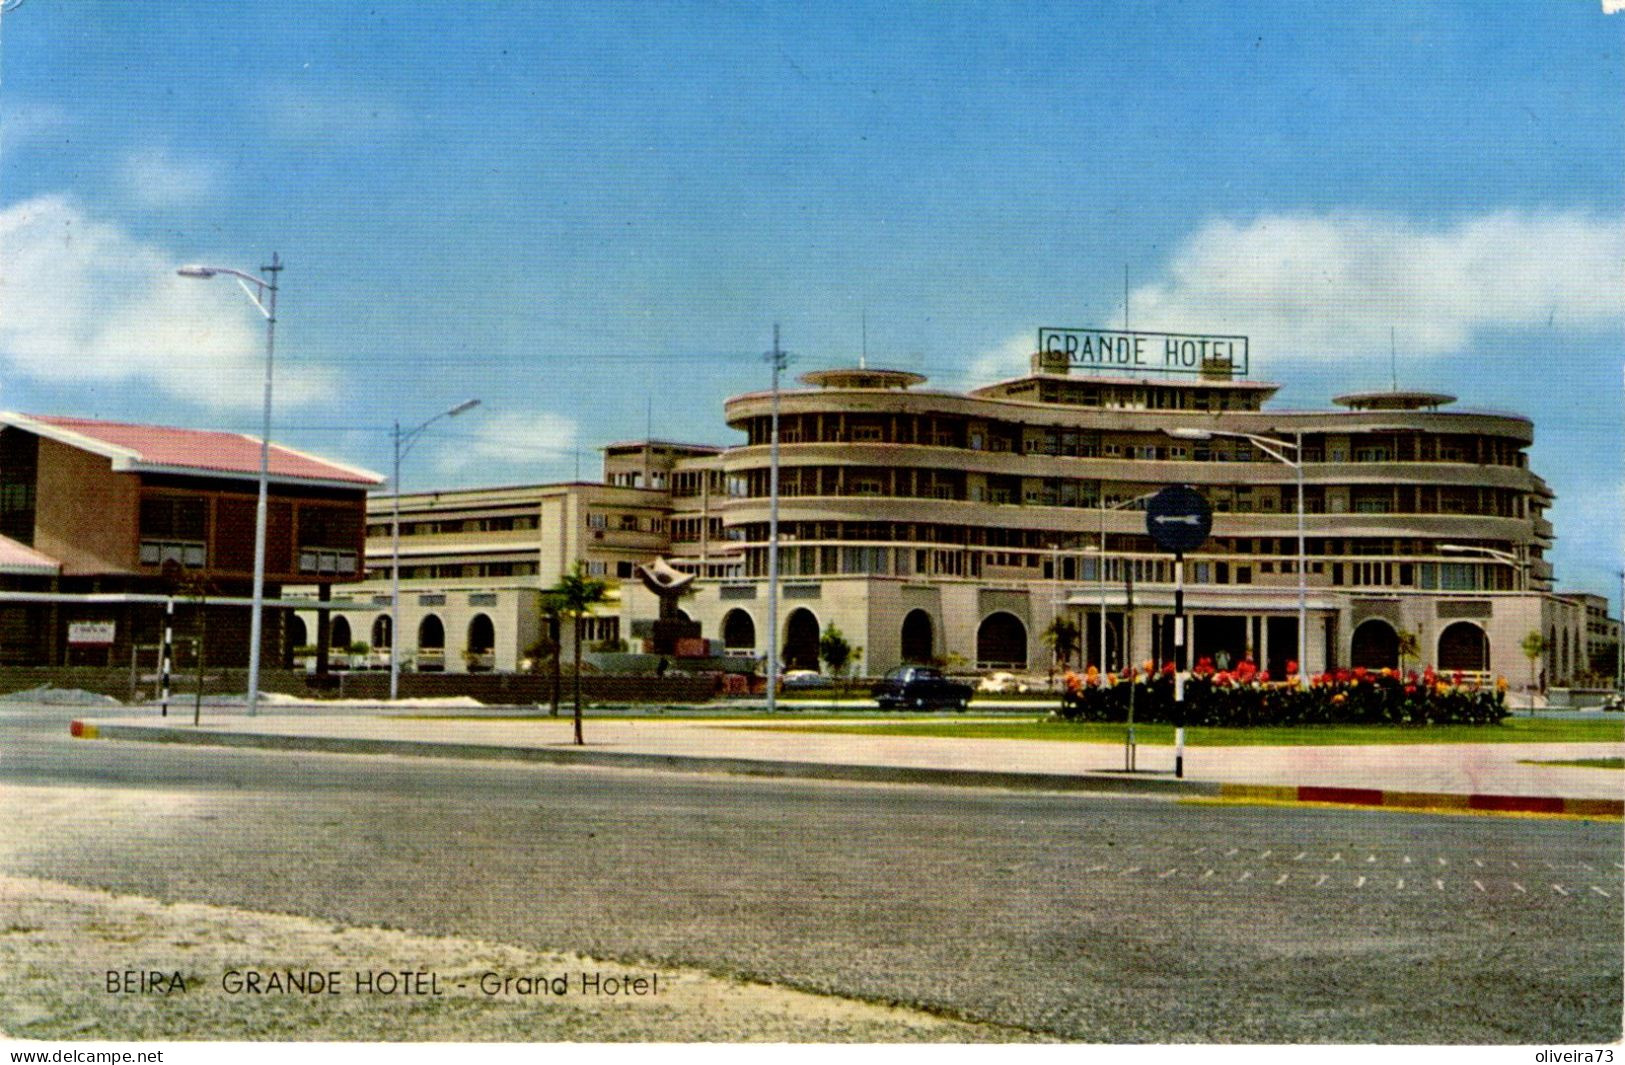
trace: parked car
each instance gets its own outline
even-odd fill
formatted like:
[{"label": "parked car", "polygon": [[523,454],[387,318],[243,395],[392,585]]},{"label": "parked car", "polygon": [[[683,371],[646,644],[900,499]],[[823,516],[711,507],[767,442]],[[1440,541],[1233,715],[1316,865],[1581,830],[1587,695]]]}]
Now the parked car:
[{"label": "parked car", "polygon": [[1618,693],[1614,693],[1604,698],[1600,705],[1600,710],[1615,712],[1625,711],[1625,697]]},{"label": "parked car", "polygon": [[974,693],[970,685],[947,678],[937,668],[921,666],[904,666],[893,670],[871,687],[871,695],[883,710],[903,706],[919,709],[930,707],[944,707],[965,708]]},{"label": "parked car", "polygon": [[1007,672],[994,672],[980,679],[977,690],[981,692],[998,693],[1025,692],[1029,690],[1028,684],[1018,678],[1014,674]]},{"label": "parked car", "polygon": [[781,690],[799,690],[828,688],[833,686],[833,680],[813,670],[791,670],[784,673],[781,680]]}]

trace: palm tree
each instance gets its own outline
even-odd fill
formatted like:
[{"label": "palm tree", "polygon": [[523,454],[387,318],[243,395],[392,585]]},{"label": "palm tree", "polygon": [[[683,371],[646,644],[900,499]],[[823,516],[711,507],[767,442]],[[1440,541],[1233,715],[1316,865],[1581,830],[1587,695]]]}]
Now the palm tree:
[{"label": "palm tree", "polygon": [[591,612],[593,606],[606,600],[606,581],[587,575],[585,561],[578,559],[570,570],[547,592],[561,615],[573,618],[574,704],[574,743],[583,746],[580,670],[581,666],[581,623],[583,616]]},{"label": "palm tree", "polygon": [[1064,670],[1072,656],[1078,649],[1080,631],[1075,621],[1064,615],[1056,617],[1040,636],[1041,640],[1052,652],[1050,683],[1053,688],[1055,662],[1058,660]]}]

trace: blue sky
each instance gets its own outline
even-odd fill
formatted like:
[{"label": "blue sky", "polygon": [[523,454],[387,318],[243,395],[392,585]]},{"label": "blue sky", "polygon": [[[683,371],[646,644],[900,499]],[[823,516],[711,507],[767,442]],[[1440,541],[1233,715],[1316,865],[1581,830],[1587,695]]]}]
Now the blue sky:
[{"label": "blue sky", "polygon": [[1517,3],[647,4],[29,1],[0,17],[0,408],[257,429],[262,331],[251,307],[230,285],[175,279],[173,266],[198,260],[251,269],[276,250],[284,257],[276,438],[386,471],[390,422],[413,424],[471,395],[485,405],[426,434],[404,477],[406,488],[593,476],[599,444],[644,434],[727,443],[721,400],[767,381],[759,355],[779,321],[797,371],[854,361],[866,315],[871,362],[922,370],[947,387],[981,383],[1020,369],[1039,325],[1120,324],[1126,267],[1135,327],[1248,333],[1257,377],[1282,382],[1281,405],[1321,407],[1339,390],[1388,386],[1391,329],[1403,385],[1451,391],[1467,406],[1521,411],[1536,419],[1535,465],[1559,493],[1557,566],[1564,585],[1617,593],[1625,487],[1621,366],[1625,359],[1625,67],[1621,19],[1586,1]]}]

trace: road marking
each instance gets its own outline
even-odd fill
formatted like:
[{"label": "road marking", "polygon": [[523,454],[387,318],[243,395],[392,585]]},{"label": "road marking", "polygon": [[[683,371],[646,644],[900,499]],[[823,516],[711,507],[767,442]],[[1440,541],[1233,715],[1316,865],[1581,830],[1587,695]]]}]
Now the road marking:
[{"label": "road marking", "polygon": [[1276,887],[1283,884],[1288,880],[1290,874],[1282,874],[1275,882]]},{"label": "road marking", "polygon": [[1509,860],[1513,868],[1520,868],[1519,863],[1515,860]]},{"label": "road marking", "polygon": [[1625,870],[1625,863],[1619,862],[1614,862],[1615,866],[1620,869]]},{"label": "road marking", "polygon": [[1403,857],[1403,864],[1412,864],[1412,859],[1408,854]]},{"label": "road marking", "polygon": [[1482,860],[1474,858],[1473,861],[1476,867],[1483,868],[1485,864]]},{"label": "road marking", "polygon": [[1139,872],[1142,867],[1140,866],[1135,866],[1124,869],[1119,875],[1130,875]]},{"label": "road marking", "polygon": [[1202,853],[1206,850],[1206,846],[1202,846],[1195,849],[1192,853],[1193,855],[1197,855]]},{"label": "road marking", "polygon": [[1444,866],[1448,865],[1447,860],[1441,856],[1436,859],[1440,866]]},{"label": "road marking", "polygon": [[1403,878],[1398,878],[1396,885],[1396,890],[1403,890],[1405,882]]},{"label": "road marking", "polygon": [[1330,861],[1335,863],[1343,860],[1341,852],[1336,852]]},{"label": "road marking", "polygon": [[1434,881],[1437,890],[1443,891],[1445,888],[1444,883],[1442,879],[1435,878]]},{"label": "road marking", "polygon": [[1594,867],[1583,861],[1578,864],[1587,871],[1595,871]]},{"label": "road marking", "polygon": [[1093,873],[1105,871],[1109,869],[1109,866],[1105,865],[1096,865],[1085,870],[1086,873]]},{"label": "road marking", "polygon": [[1590,890],[1604,897],[1611,897],[1610,893],[1593,885]]},{"label": "road marking", "polygon": [[1550,861],[1545,861],[1543,864],[1550,870],[1555,870],[1556,866]]},{"label": "road marking", "polygon": [[1375,863],[1377,857],[1373,854],[1367,856],[1366,863]]},{"label": "road marking", "polygon": [[1307,852],[1300,851],[1297,855],[1294,856],[1293,861],[1299,861],[1303,860],[1306,856]]},{"label": "road marking", "polygon": [[1159,879],[1165,879],[1177,873],[1178,871],[1177,866],[1157,875]]},{"label": "road marking", "polygon": [[1268,858],[1272,854],[1272,850],[1266,850],[1259,855],[1260,860]]},{"label": "road marking", "polygon": [[1361,876],[1357,878],[1356,885],[1355,883],[1356,888],[1362,888],[1367,879],[1365,876]]},{"label": "road marking", "polygon": [[1517,882],[1512,882],[1514,889],[1520,893],[1527,893],[1525,888],[1521,884]]},{"label": "road marking", "polygon": [[1239,848],[1233,848],[1223,854],[1225,858],[1231,857],[1238,853]]},{"label": "road marking", "polygon": [[1472,882],[1477,890],[1487,893],[1487,890],[1481,881],[1475,879]]},{"label": "road marking", "polygon": [[1324,874],[1319,877],[1313,887],[1319,887],[1326,882],[1330,878]]},{"label": "road marking", "polygon": [[1214,869],[1207,869],[1198,879],[1206,879],[1214,875]]},{"label": "road marking", "polygon": [[1238,883],[1242,882],[1250,878],[1253,874],[1249,871],[1244,871],[1238,879]]},{"label": "road marking", "polygon": [[1552,887],[1554,891],[1566,897],[1570,893],[1559,884],[1553,884]]}]

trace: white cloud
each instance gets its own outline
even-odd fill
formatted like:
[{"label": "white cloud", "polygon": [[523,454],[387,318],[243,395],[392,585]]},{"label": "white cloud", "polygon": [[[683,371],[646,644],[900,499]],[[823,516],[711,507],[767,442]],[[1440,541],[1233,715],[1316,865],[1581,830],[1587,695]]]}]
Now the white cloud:
[{"label": "white cloud", "polygon": [[60,106],[49,103],[30,103],[6,100],[0,112],[0,141],[6,149],[19,148],[33,141],[45,139],[53,134],[67,131],[73,123],[71,116]]},{"label": "white cloud", "polygon": [[1036,329],[1028,329],[1011,337],[995,347],[974,355],[957,381],[943,380],[940,387],[957,388],[974,388],[1026,374],[1031,368],[1031,358],[1037,347]]},{"label": "white cloud", "polygon": [[403,124],[402,115],[393,102],[381,97],[375,97],[350,87],[284,84],[266,89],[262,95],[262,111],[272,136],[294,144],[340,150],[348,146],[371,144],[393,137]]},{"label": "white cloud", "polygon": [[1241,333],[1252,337],[1252,353],[1275,360],[1329,361],[1388,352],[1391,326],[1402,357],[1442,356],[1465,350],[1482,330],[1548,328],[1568,332],[1616,328],[1625,316],[1625,221],[1582,213],[1504,211],[1472,218],[1446,228],[1428,228],[1392,217],[1351,214],[1268,214],[1247,222],[1210,221],[1187,239],[1168,262],[1166,278],[1133,291],[1130,314],[1139,329]]},{"label": "white cloud", "polygon": [[146,148],[130,153],[121,166],[120,179],[127,196],[138,205],[150,208],[161,208],[193,205],[212,194],[218,184],[219,172],[214,165],[200,161],[177,159],[161,148]]},{"label": "white cloud", "polygon": [[[115,225],[93,218],[64,196],[42,196],[0,210],[0,362],[12,372],[46,382],[111,383],[147,390],[214,409],[255,410],[262,403],[264,321],[231,282],[204,282],[175,276],[179,257],[138,241]],[[284,359],[278,366],[275,394],[278,409],[305,404],[333,393],[336,376],[320,367],[292,365]]]},{"label": "white cloud", "polygon": [[[578,424],[570,417],[549,412],[491,411],[481,408],[459,417],[455,422],[429,432],[439,434],[433,466],[447,478],[474,473],[485,484],[501,479],[505,473],[524,480],[547,480],[559,476],[570,476],[578,443]],[[597,475],[598,469],[583,469],[588,478]]]}]

